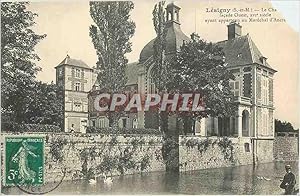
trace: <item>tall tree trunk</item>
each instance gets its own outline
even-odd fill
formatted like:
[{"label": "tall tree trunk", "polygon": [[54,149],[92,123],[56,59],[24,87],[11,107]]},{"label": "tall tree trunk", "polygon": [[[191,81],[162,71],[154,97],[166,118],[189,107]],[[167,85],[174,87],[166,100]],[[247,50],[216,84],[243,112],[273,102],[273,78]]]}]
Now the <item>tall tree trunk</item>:
[{"label": "tall tree trunk", "polygon": [[160,119],[159,117],[159,122],[161,130],[161,131],[164,135],[168,135],[169,134],[168,131],[168,113],[165,111],[160,111],[159,115]]},{"label": "tall tree trunk", "polygon": [[111,127],[113,131],[113,133],[117,133],[117,131],[119,128],[119,124],[120,114],[115,112],[111,112],[109,115],[109,127]]}]

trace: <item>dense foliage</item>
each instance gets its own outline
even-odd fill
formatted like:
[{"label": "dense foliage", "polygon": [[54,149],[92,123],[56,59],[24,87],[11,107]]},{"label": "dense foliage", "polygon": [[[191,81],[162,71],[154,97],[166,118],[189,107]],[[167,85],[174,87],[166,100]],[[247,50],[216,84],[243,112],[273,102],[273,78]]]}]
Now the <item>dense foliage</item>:
[{"label": "dense foliage", "polygon": [[33,88],[30,92],[32,97],[31,98],[31,102],[27,109],[26,115],[24,119],[26,123],[45,124],[50,124],[60,126],[64,123],[62,122],[63,116],[63,96],[61,87],[60,87],[53,83],[48,84],[40,82],[36,82]]},{"label": "dense foliage", "polygon": [[47,35],[38,35],[32,30],[32,26],[35,24],[34,19],[37,15],[26,9],[28,3],[24,2],[17,2],[13,3],[9,2],[1,3],[1,78],[1,103],[3,113],[10,113],[15,122],[22,122],[31,98],[29,92],[32,88],[34,86],[36,73],[40,70],[40,67],[36,66],[35,61],[39,60],[38,56],[35,52],[34,47]]},{"label": "dense foliage", "polygon": [[231,116],[234,112],[236,108],[233,100],[234,96],[229,85],[229,81],[235,78],[226,67],[225,58],[224,54],[221,48],[211,43],[209,43],[203,40],[194,40],[194,41],[184,44],[173,59],[170,61],[169,72],[170,78],[166,85],[168,90],[169,91],[182,92],[201,93],[205,111],[194,113],[190,115],[198,117],[217,116]]},{"label": "dense foliage", "polygon": [[32,29],[35,24],[34,19],[38,15],[28,10],[27,11],[28,2],[3,2],[1,5],[1,105],[2,121],[18,124],[37,124],[51,124],[61,126],[62,122],[62,99],[59,99],[60,93],[58,88],[54,83],[48,84],[36,81],[36,73],[42,69],[35,64],[40,59],[35,50],[36,45],[47,35],[37,35]]},{"label": "dense foliage", "polygon": [[275,132],[295,132],[300,130],[298,128],[296,131],[290,122],[282,121],[278,119],[275,119]]},{"label": "dense foliage", "polygon": [[153,66],[152,71],[153,75],[156,79],[155,81],[156,87],[160,92],[166,90],[166,83],[168,79],[168,72],[166,58],[166,36],[167,32],[166,25],[166,20],[165,16],[166,14],[164,6],[165,5],[165,1],[161,1],[156,4],[155,5],[152,13],[153,15],[153,23],[156,34],[156,38],[155,38],[153,47],[154,51],[153,57],[155,62]]},{"label": "dense foliage", "polygon": [[[119,93],[124,90],[127,80],[125,73],[128,61],[124,54],[131,52],[131,46],[132,44],[129,40],[133,35],[135,31],[135,23],[130,18],[130,11],[134,8],[134,4],[129,1],[90,1],[90,14],[94,22],[94,24],[90,26],[90,36],[91,38],[98,57],[97,68],[99,70],[98,81],[102,89],[106,89],[112,93]],[[110,112],[108,115],[111,126],[116,128],[120,113],[114,112]]]}]

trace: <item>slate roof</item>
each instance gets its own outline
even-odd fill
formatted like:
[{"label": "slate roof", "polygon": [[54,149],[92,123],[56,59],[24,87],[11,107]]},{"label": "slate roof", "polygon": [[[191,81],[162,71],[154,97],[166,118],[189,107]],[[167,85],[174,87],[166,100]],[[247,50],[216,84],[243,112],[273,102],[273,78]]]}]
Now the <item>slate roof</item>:
[{"label": "slate roof", "polygon": [[[180,24],[173,22],[171,22],[166,24],[167,29],[166,42],[166,53],[171,53],[177,51],[182,45],[185,40],[187,42],[192,40],[191,39],[183,33],[180,27]],[[154,39],[152,39],[149,43],[145,45],[140,54],[140,62],[142,62],[146,60],[153,55],[154,51],[153,47],[154,41]]]},{"label": "slate roof", "polygon": [[229,67],[232,66],[244,65],[256,63],[265,66],[272,69],[270,65],[266,62],[266,64],[264,65],[262,59],[263,56],[251,38],[249,34],[243,36],[241,36],[228,40],[221,41],[216,43],[219,47],[223,48],[223,50],[225,54],[226,59],[225,59],[228,64]]},{"label": "slate roof", "polygon": [[71,56],[67,55],[65,59],[57,66],[54,68],[56,68],[63,65],[70,65],[79,67],[89,69],[91,69],[86,63],[81,60],[73,59],[69,57]]}]

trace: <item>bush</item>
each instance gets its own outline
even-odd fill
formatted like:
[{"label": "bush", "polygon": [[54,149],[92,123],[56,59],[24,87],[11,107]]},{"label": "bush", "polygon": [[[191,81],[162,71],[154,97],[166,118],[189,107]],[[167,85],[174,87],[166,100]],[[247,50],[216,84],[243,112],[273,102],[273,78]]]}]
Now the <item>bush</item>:
[{"label": "bush", "polygon": [[92,133],[109,134],[144,134],[159,135],[163,134],[158,130],[157,129],[143,128],[129,128],[131,129],[125,128],[120,128],[117,130],[113,130],[112,128],[108,127],[104,128],[88,127],[87,128],[87,133]]},{"label": "bush", "polygon": [[55,125],[41,124],[19,124],[12,122],[6,122],[1,124],[1,128],[2,132],[61,132],[61,128]]}]

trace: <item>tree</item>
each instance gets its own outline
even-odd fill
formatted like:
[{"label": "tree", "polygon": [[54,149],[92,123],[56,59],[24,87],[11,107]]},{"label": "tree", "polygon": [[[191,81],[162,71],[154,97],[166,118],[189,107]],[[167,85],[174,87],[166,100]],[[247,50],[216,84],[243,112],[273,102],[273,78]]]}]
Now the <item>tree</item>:
[{"label": "tree", "polygon": [[[166,15],[164,6],[166,1],[161,1],[155,4],[152,14],[153,14],[153,23],[156,34],[153,46],[154,52],[153,54],[154,62],[152,69],[152,77],[154,77],[155,85],[159,93],[163,94],[168,93],[167,84],[170,79],[168,63],[169,59],[166,55],[166,38],[167,32],[165,15]],[[162,149],[163,153],[163,157],[166,165],[166,170],[168,171],[179,172],[179,138],[178,129],[174,132],[170,132],[168,129],[168,122],[169,116],[167,111],[159,111],[159,126],[161,130],[165,135]]]},{"label": "tree", "polygon": [[154,65],[152,69],[153,74],[156,79],[155,81],[157,90],[159,91],[166,91],[166,83],[168,78],[166,77],[168,72],[167,68],[166,55],[165,56],[166,50],[166,35],[167,31],[165,27],[166,20],[165,17],[165,8],[164,10],[165,1],[161,1],[157,4],[155,4],[153,11],[153,23],[156,34],[157,35],[154,41],[153,47],[154,51],[153,58],[154,56]]},{"label": "tree", "polygon": [[168,91],[187,92],[196,92],[200,94],[204,103],[205,111],[194,112],[192,113],[185,112],[184,115],[189,114],[194,117],[201,118],[210,116],[217,117],[229,117],[233,115],[236,110],[236,104],[234,104],[234,96],[229,85],[229,81],[234,78],[233,74],[227,69],[224,54],[221,48],[214,44],[202,40],[194,41],[183,44],[174,58],[170,63],[169,67],[170,79],[167,84]]},{"label": "tree", "polygon": [[[129,40],[133,35],[135,31],[135,23],[130,20],[130,11],[134,8],[134,4],[129,1],[122,1],[106,2],[90,2],[90,14],[95,24],[90,26],[90,36],[91,38],[98,57],[97,68],[100,72],[98,76],[99,85],[104,89],[108,89],[112,93],[119,93],[123,92],[127,79],[125,72],[128,61],[124,54],[131,52],[131,43]],[[113,128],[117,128],[117,123],[120,117],[121,113],[115,112],[110,112],[109,115],[110,124]]]},{"label": "tree", "polygon": [[60,127],[63,125],[63,95],[61,87],[60,87],[52,82],[49,84],[37,81],[34,86],[30,92],[32,98],[27,110],[25,122],[30,124],[34,123],[35,124],[49,124],[56,125]]},{"label": "tree", "polygon": [[28,2],[3,2],[1,5],[1,56],[2,54],[1,63],[1,87],[2,99],[1,103],[2,111],[2,115],[9,116],[11,120],[17,123],[22,123],[25,119],[25,115],[31,98],[28,93],[35,84],[36,73],[41,69],[33,62],[40,60],[38,56],[35,52],[35,46],[47,35],[38,35],[31,29],[35,23],[34,20],[37,15],[26,9]]},{"label": "tree", "polygon": [[[165,6],[165,1],[161,1],[156,4],[155,5],[152,13],[153,15],[153,23],[156,34],[156,38],[155,38],[153,46],[154,52],[153,56],[154,60],[154,64],[152,70],[153,76],[155,79],[155,85],[158,91],[158,92],[162,93],[167,92],[166,85],[168,78],[168,71],[166,55],[165,56],[166,50],[166,36],[167,30],[165,26],[166,20],[165,15],[165,11],[164,4]],[[163,133],[168,133],[167,128],[168,130],[168,115],[166,111],[159,111],[159,125]]]},{"label": "tree", "polygon": [[275,119],[275,132],[293,132],[298,131],[300,130],[295,130],[291,123],[289,122],[284,121],[282,122],[281,120],[277,119]]}]

